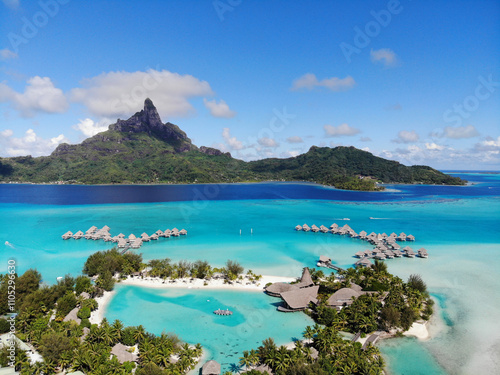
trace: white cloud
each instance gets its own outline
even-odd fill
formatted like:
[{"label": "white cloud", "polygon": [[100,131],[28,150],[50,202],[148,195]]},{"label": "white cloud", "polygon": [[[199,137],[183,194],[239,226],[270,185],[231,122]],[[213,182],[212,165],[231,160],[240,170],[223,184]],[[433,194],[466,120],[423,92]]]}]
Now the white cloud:
[{"label": "white cloud", "polygon": [[16,53],[7,48],[0,50],[0,61],[4,61],[10,59],[17,58],[18,56]]},{"label": "white cloud", "polygon": [[61,89],[56,88],[49,77],[42,77],[36,76],[31,78],[27,82],[28,84],[23,93],[16,92],[4,83],[0,83],[0,102],[9,102],[14,108],[18,110],[23,117],[32,117],[36,112],[55,113],[63,113],[68,107],[68,103],[64,94]]},{"label": "white cloud", "polygon": [[19,138],[13,137],[13,131],[8,129],[1,132],[0,143],[2,150],[2,154],[6,156],[24,156],[28,155],[37,156],[42,156],[50,154],[60,143],[69,143],[69,141],[63,134],[49,139],[44,139],[38,136],[33,129],[28,129],[23,137]]},{"label": "white cloud", "polygon": [[279,147],[279,143],[277,143],[274,139],[266,137],[261,137],[263,138],[259,138],[257,142],[262,146],[271,148],[275,148]]},{"label": "white cloud", "polygon": [[408,131],[404,130],[399,132],[397,138],[393,140],[392,141],[392,142],[397,143],[413,143],[418,141],[419,139],[419,135],[414,131]]},{"label": "white cloud", "polygon": [[220,100],[218,104],[215,99],[210,101],[204,98],[204,104],[206,108],[210,110],[211,115],[215,117],[227,118],[231,118],[235,116],[236,112],[232,111],[229,107],[224,100]]},{"label": "white cloud", "polygon": [[468,126],[464,126],[454,127],[448,126],[444,128],[444,132],[443,136],[449,138],[453,139],[457,139],[472,138],[478,136],[479,134],[476,129],[473,125],[466,125]]},{"label": "white cloud", "polygon": [[439,145],[433,142],[431,143],[425,143],[426,149],[429,150],[434,150],[441,151],[445,149],[446,147],[442,145]]},{"label": "white cloud", "polygon": [[231,137],[230,130],[229,128],[224,128],[223,131],[222,135],[227,145],[228,145],[230,150],[242,150],[244,147],[242,142],[240,141],[235,137]]},{"label": "white cloud", "polygon": [[164,70],[150,69],[146,71],[126,72],[122,71],[103,73],[97,76],[83,80],[81,88],[76,88],[71,91],[72,100],[83,103],[94,116],[116,118],[121,116],[125,118],[141,109],[144,101],[148,97],[153,101],[162,117],[184,116],[194,112],[194,107],[190,104],[189,99],[196,97],[212,96],[213,92],[208,82],[202,81],[192,75],[182,75]]},{"label": "white cloud", "polygon": [[336,127],[331,125],[324,125],[325,135],[325,136],[329,137],[346,136],[352,136],[357,134],[360,133],[360,130],[349,126],[347,122]]},{"label": "white cloud", "polygon": [[477,151],[499,152],[500,150],[500,136],[496,138],[497,139],[491,137],[487,137],[483,140],[480,142],[475,144],[474,146],[474,150]]},{"label": "white cloud", "polygon": [[303,139],[299,136],[293,136],[289,137],[285,140],[289,143],[293,143],[291,144],[298,143],[303,143]]},{"label": "white cloud", "polygon": [[308,73],[303,76],[297,79],[293,82],[291,90],[295,91],[303,89],[311,90],[317,87],[324,87],[332,91],[345,91],[351,89],[355,85],[355,81],[351,76],[347,76],[341,79],[336,77],[326,78],[320,81],[319,82],[315,74]]},{"label": "white cloud", "polygon": [[394,66],[397,64],[397,58],[395,53],[390,49],[386,48],[383,48],[378,50],[374,50],[372,49],[370,53],[371,61],[375,63],[380,62],[385,66],[387,67]]},{"label": "white cloud", "polygon": [[372,140],[371,138],[366,136],[367,137],[360,137],[360,141],[363,142],[371,142]]},{"label": "white cloud", "polygon": [[85,118],[87,119],[82,120],[77,124],[73,126],[73,129],[80,131],[87,137],[91,137],[99,133],[107,130],[110,122],[111,121],[105,120],[97,122],[89,118]]}]

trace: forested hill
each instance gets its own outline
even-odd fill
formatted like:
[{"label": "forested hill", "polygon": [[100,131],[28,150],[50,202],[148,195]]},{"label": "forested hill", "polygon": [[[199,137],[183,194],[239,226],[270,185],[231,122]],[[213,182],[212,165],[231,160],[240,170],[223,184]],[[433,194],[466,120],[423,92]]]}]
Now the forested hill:
[{"label": "forested hill", "polygon": [[144,109],[127,120],[119,120],[106,131],[98,134],[76,145],[62,144],[49,156],[34,158],[30,156],[6,158],[0,158],[0,182],[22,182],[47,183],[60,181],[87,184],[178,183],[254,182],[271,180],[315,182],[343,189],[362,190],[377,190],[376,182],[442,184],[458,185],[465,184],[463,180],[449,176],[427,166],[417,166],[407,167],[397,162],[377,157],[368,152],[351,147],[322,148],[313,146],[307,153],[287,159],[266,159],[250,162],[245,162],[213,148],[195,146],[183,131],[177,126],[168,122],[163,124],[151,100],[146,99]]}]

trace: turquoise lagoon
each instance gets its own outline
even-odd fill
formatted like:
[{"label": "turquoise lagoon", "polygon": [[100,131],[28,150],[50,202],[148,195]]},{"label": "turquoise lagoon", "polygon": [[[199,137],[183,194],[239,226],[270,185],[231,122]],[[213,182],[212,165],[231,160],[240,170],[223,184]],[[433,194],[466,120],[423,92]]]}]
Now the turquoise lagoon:
[{"label": "turquoise lagoon", "polygon": [[[168,257],[175,261],[205,259],[215,266],[222,266],[227,259],[237,260],[247,269],[263,274],[298,276],[303,266],[314,267],[319,255],[329,255],[340,267],[352,266],[354,252],[366,249],[366,244],[358,240],[327,234],[296,232],[292,228],[298,224],[348,224],[357,231],[411,233],[418,239],[411,247],[425,247],[430,253],[429,259],[396,259],[388,261],[389,271],[405,279],[412,273],[421,273],[436,301],[437,311],[430,327],[432,340],[392,339],[380,344],[392,374],[449,373],[500,373],[500,340],[498,336],[500,316],[500,281],[498,277],[500,264],[500,175],[474,173],[463,176],[479,184],[466,187],[412,186],[391,186],[395,191],[388,193],[365,193],[343,192],[312,185],[275,184],[235,185],[207,200],[193,199],[193,192],[169,196],[168,187],[149,187],[155,190],[146,196],[159,201],[143,202],[148,187],[128,187],[126,197],[114,200],[117,196],[100,187],[72,187],[0,186],[0,240],[4,250],[0,254],[0,271],[5,271],[9,257],[15,257],[20,272],[35,267],[43,274],[46,282],[51,283],[66,273],[79,274],[86,257],[95,251],[110,248],[112,244],[96,241],[62,241],[59,236],[66,231],[85,230],[92,225],[111,227],[112,234],[152,232],[174,227],[188,229],[188,236],[161,240],[144,245],[140,250],[145,260]],[[299,337],[309,320],[304,314],[282,314],[275,311],[276,300],[259,293],[216,290],[164,290],[120,286],[105,315],[110,319],[118,318],[129,324],[142,324],[155,333],[176,332],[186,341],[205,345],[213,358],[229,366],[237,362],[242,350],[256,348],[263,339],[273,335],[281,345]],[[216,317],[211,312],[224,305],[237,312],[233,317]],[[251,323],[257,310],[266,315],[269,326]],[[251,332],[246,339],[244,329],[250,326]],[[112,187],[120,195],[122,187]]]}]

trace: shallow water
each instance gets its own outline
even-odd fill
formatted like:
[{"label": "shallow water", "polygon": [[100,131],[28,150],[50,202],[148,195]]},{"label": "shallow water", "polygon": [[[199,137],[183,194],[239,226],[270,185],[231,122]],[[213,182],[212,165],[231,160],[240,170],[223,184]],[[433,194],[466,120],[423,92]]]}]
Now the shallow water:
[{"label": "shallow water", "polygon": [[[145,244],[140,250],[145,260],[168,257],[174,261],[206,259],[214,266],[222,266],[227,259],[237,260],[246,268],[262,274],[298,276],[303,266],[314,267],[319,255],[328,255],[341,267],[351,266],[355,260],[351,255],[368,247],[363,241],[328,234],[296,232],[292,228],[298,224],[348,224],[357,231],[410,233],[418,237],[412,248],[426,247],[430,259],[388,259],[389,271],[405,279],[414,272],[422,275],[436,301],[438,320],[430,327],[435,336],[429,341],[397,339],[382,345],[392,374],[412,374],[422,370],[439,373],[441,365],[448,373],[500,373],[498,326],[500,315],[500,281],[497,276],[500,265],[500,218],[500,175],[466,174],[464,178],[477,181],[477,185],[464,187],[420,186],[393,186],[399,191],[388,193],[366,193],[344,192],[312,185],[273,184],[237,185],[221,188],[216,196],[207,193],[206,186],[176,186],[172,195],[172,186],[107,187],[0,185],[0,244],[8,241],[0,255],[0,271],[6,271],[8,258],[15,256],[20,272],[33,267],[41,271],[47,283],[54,283],[57,276],[80,273],[85,259],[95,251],[109,248],[113,245],[100,241],[74,240],[64,241],[59,238],[66,231],[86,230],[93,225],[111,227],[111,233],[137,234],[175,227],[188,229],[188,236],[161,240]],[[145,320],[157,334],[166,327],[172,331],[169,321],[153,320],[154,316],[201,314],[194,320],[212,328],[206,337],[204,326],[179,328],[180,336],[189,342],[205,341],[216,358],[226,363],[238,358],[240,353],[224,359],[221,354],[226,349],[208,338],[221,336],[228,328],[225,324],[215,324],[211,315],[192,306],[202,306],[205,296],[181,296],[148,289],[121,287],[109,308],[109,317],[119,317],[129,324],[141,324],[141,311],[152,316]],[[209,299],[238,308],[232,301],[253,304],[271,298],[261,294],[228,297],[226,291],[213,291]],[[306,324],[303,314],[276,314],[276,321],[290,322],[282,342],[289,341],[291,336],[300,334]],[[244,325],[250,318],[246,309],[239,309],[233,320]],[[215,200],[197,199],[182,202],[177,198],[192,199],[197,189]],[[245,349],[257,347],[264,336],[255,336]],[[404,360],[408,351],[419,358],[418,364]],[[135,298],[149,308],[139,310],[131,301]],[[391,350],[400,340],[406,351]],[[233,351],[244,350],[245,341],[241,340]],[[167,202],[153,202],[157,199],[172,200]],[[266,312],[270,305],[260,308]]]}]

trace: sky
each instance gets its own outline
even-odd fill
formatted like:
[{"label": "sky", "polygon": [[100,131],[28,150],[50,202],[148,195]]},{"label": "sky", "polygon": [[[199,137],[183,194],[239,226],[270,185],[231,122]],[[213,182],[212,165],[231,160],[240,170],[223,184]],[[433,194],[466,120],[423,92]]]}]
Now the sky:
[{"label": "sky", "polygon": [[485,0],[381,1],[342,0],[330,1],[268,0],[182,0],[102,1],[64,0],[0,0],[0,156],[48,155],[61,143],[77,143],[104,130],[118,118],[125,119],[143,108],[144,98],[152,98],[163,121],[179,125],[196,144],[218,148],[244,160],[295,156],[308,151],[311,146],[352,146],[407,165],[428,165],[443,170],[500,170],[500,1]]}]

